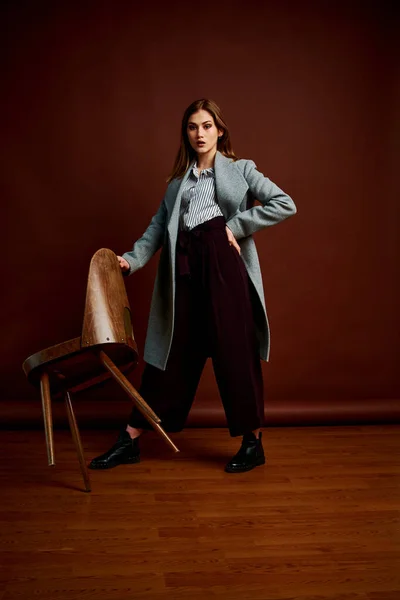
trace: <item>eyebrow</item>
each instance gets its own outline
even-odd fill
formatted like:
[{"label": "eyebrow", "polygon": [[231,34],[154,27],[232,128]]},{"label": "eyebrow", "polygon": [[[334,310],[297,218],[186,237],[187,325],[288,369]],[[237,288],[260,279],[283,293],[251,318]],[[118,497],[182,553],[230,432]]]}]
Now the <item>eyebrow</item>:
[{"label": "eyebrow", "polygon": [[[203,121],[205,122],[201,123],[203,125],[207,123],[212,123],[212,121],[210,120],[206,120],[208,121]],[[196,123],[191,121],[187,123],[190,124],[196,125]]]}]

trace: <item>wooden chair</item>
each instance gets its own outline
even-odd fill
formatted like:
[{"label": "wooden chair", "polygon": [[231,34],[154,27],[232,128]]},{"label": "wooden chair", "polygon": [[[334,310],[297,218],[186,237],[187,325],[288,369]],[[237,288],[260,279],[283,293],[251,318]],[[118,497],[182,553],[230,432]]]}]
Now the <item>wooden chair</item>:
[{"label": "wooden chair", "polygon": [[40,388],[49,467],[55,465],[51,401],[51,394],[64,394],[68,419],[77,453],[86,491],[91,491],[89,475],[85,460],[80,436],[71,401],[71,393],[85,389],[111,377],[124,389],[140,411],[160,436],[172,447],[175,452],[179,451],[160,425],[160,420],[124,375],[136,366],[138,358],[137,346],[133,334],[130,308],[120,267],[116,255],[110,249],[101,249],[96,252],[91,261],[88,279],[85,309],[81,336],[61,343],[36,353],[27,358],[23,364],[23,369],[30,382]]}]

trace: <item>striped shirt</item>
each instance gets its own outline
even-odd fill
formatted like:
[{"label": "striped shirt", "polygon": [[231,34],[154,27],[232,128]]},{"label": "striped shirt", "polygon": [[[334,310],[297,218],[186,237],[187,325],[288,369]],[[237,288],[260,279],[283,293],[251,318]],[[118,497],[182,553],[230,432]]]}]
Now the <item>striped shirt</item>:
[{"label": "striped shirt", "polygon": [[186,230],[190,230],[198,225],[218,216],[223,216],[217,201],[215,182],[215,175],[214,168],[210,168],[202,170],[200,176],[197,168],[197,161],[193,166],[182,193],[180,212],[180,228]]}]

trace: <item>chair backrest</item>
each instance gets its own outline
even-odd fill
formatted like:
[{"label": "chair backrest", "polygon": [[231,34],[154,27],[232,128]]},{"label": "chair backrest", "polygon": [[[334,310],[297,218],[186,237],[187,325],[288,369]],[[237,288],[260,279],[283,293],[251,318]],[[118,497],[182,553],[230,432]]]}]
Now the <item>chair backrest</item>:
[{"label": "chair backrest", "polygon": [[126,292],[125,285],[117,257],[113,251],[104,248],[97,251],[92,258],[89,271],[81,341],[81,348],[87,348],[101,344],[124,344],[128,345],[137,352],[137,348],[133,334],[130,307]]}]

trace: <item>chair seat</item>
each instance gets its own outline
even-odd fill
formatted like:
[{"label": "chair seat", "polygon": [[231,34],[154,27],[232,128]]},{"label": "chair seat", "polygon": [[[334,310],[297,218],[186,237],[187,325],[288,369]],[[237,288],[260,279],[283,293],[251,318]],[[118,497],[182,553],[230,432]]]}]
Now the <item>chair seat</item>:
[{"label": "chair seat", "polygon": [[52,392],[56,394],[66,389],[73,392],[79,391],[102,382],[110,377],[110,373],[106,371],[98,357],[98,353],[101,349],[110,357],[123,373],[128,373],[137,365],[137,349],[126,343],[106,343],[86,348],[81,346],[81,338],[77,337],[40,351],[28,357],[23,364],[24,373],[32,384],[39,387],[41,375],[44,371],[48,374]]}]

